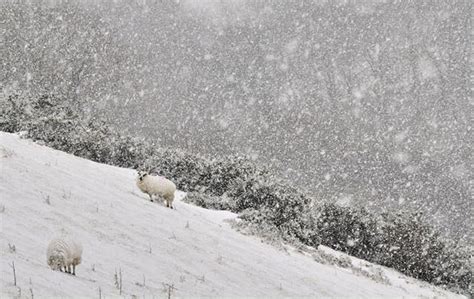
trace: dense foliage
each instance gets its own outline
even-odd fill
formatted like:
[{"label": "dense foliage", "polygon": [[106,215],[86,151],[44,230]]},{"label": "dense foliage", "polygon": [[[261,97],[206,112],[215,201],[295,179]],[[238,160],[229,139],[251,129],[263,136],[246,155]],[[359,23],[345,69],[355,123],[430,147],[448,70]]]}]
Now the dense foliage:
[{"label": "dense foliage", "polygon": [[187,200],[203,207],[238,212],[244,224],[267,235],[273,235],[286,241],[314,246],[322,244],[360,258],[394,268],[410,276],[436,284],[472,293],[472,266],[469,260],[471,253],[456,245],[442,239],[423,219],[422,215],[390,214],[375,215],[365,210],[343,207],[330,203],[316,203],[309,197],[295,188],[274,179],[267,171],[244,158],[235,156],[227,159],[208,159],[179,151],[161,148],[149,141],[124,136],[112,130],[101,119],[84,119],[63,99],[50,95],[35,97],[12,95],[0,99],[0,130],[8,132],[25,132],[26,136],[57,149],[99,162],[124,167],[145,169],[172,178],[180,189],[190,192]]},{"label": "dense foliage", "polygon": [[389,267],[394,268],[407,275],[438,285],[443,285],[472,292],[473,268],[469,260],[472,253],[460,246],[440,237],[439,233],[429,226],[421,213],[405,213],[391,214],[385,213],[377,217],[364,209],[354,209],[326,203],[318,208],[318,214],[315,228],[318,232],[324,244],[332,248],[343,251],[351,255]]}]

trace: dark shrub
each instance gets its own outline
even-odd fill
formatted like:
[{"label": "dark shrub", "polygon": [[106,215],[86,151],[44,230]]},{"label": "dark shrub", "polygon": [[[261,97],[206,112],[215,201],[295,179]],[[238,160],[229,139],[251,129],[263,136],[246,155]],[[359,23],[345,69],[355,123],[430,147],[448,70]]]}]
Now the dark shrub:
[{"label": "dark shrub", "polygon": [[319,210],[319,214],[316,221],[316,228],[322,240],[322,243],[334,249],[343,251],[351,255],[369,260],[373,260],[378,243],[378,237],[376,221],[374,215],[369,214],[365,209],[357,210],[339,206],[331,203],[324,203]]},{"label": "dark shrub", "polygon": [[316,228],[321,238],[321,243],[334,249],[342,251],[354,256],[389,267],[396,269],[405,274],[438,285],[445,285],[455,290],[461,289],[472,293],[472,269],[469,252],[445,240],[425,222],[420,214],[405,213],[393,214],[383,214],[378,218],[363,209],[354,209],[340,206],[330,203],[320,205],[316,219]]}]

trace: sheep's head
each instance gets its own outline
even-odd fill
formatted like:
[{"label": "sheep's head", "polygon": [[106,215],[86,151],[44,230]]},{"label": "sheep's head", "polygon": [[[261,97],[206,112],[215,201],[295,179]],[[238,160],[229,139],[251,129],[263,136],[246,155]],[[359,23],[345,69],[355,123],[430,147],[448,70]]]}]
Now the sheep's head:
[{"label": "sheep's head", "polygon": [[142,181],[144,177],[148,175],[148,172],[144,171],[138,171],[138,180],[141,181]]},{"label": "sheep's head", "polygon": [[48,264],[51,268],[53,270],[60,270],[63,265],[64,267],[65,261],[64,263],[64,258],[62,255],[58,254],[59,255],[53,255],[49,257]]}]

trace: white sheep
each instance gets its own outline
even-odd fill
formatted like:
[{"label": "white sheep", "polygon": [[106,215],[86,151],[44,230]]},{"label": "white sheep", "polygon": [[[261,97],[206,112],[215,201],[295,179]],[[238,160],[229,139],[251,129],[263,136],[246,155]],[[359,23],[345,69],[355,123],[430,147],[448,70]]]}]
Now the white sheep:
[{"label": "white sheep", "polygon": [[47,263],[51,268],[53,270],[58,270],[63,271],[67,273],[71,273],[71,269],[74,276],[75,274],[75,267],[81,263],[82,259],[81,257],[82,253],[82,246],[78,243],[68,238],[58,238],[52,240],[49,244],[47,250]]},{"label": "white sheep", "polygon": [[143,192],[149,195],[151,201],[153,202],[153,195],[159,196],[163,197],[166,202],[166,206],[173,209],[173,205],[172,205],[176,188],[175,184],[171,181],[161,176],[152,176],[147,172],[139,171],[138,173],[137,184],[138,188]]}]

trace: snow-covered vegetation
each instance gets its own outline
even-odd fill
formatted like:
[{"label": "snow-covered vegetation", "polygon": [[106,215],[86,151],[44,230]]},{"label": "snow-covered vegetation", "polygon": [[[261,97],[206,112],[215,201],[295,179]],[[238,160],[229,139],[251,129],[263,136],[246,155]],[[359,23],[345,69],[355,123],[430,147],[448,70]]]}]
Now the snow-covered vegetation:
[{"label": "snow-covered vegetation", "polygon": [[0,130],[11,132],[24,132],[25,136],[44,143],[52,147],[95,161],[123,167],[134,167],[154,170],[175,181],[180,190],[191,192],[188,201],[209,208],[224,209],[239,213],[243,221],[237,225],[242,230],[268,238],[278,238],[289,244],[316,246],[322,244],[360,258],[396,269],[407,275],[464,292],[472,292],[472,277],[473,273],[469,249],[444,239],[418,214],[385,214],[378,216],[363,209],[345,207],[313,199],[294,187],[273,179],[266,170],[246,159],[239,157],[211,160],[167,149],[161,149],[146,140],[135,140],[112,131],[102,120],[85,121],[71,108],[62,104],[61,100],[53,96],[43,96],[36,100],[19,96],[11,96],[1,101],[0,111],[3,118],[0,122]]},{"label": "snow-covered vegetation", "polygon": [[[113,1],[80,0],[0,1],[0,131],[14,133],[42,145],[83,158],[104,171],[101,178],[91,175],[122,203],[132,194],[142,198],[164,195],[171,207],[177,189],[188,194],[176,203],[190,214],[208,209],[205,213],[230,216],[232,228],[286,250],[291,247],[322,262],[353,270],[356,258],[398,270],[412,278],[473,296],[474,244],[472,137],[472,0],[418,1],[380,0],[354,1],[227,0]],[[12,195],[0,204],[0,215],[8,215],[7,223],[18,234],[25,232],[21,216],[48,233],[64,218],[90,246],[85,230],[94,230],[94,222],[107,226],[124,222],[111,216],[112,223],[87,214],[80,221],[70,217],[81,205],[80,200],[55,210],[53,193],[69,201],[71,194],[31,173],[30,167],[15,158],[24,142],[5,137],[11,147],[0,147],[0,158],[15,177],[2,179],[0,190]],[[150,220],[151,212],[169,215],[145,200],[138,204],[125,202],[122,207],[132,210],[127,220],[138,218],[170,232],[181,219],[172,220],[170,225]],[[112,239],[103,231],[95,237],[118,241],[118,250],[134,247],[133,224],[121,234],[111,230]],[[7,253],[21,258],[10,263],[16,285],[16,270],[30,269],[20,262],[36,260],[35,252],[18,252],[15,244],[8,242]],[[385,274],[358,267],[359,274],[386,285],[390,281]],[[109,264],[106,273],[113,272],[114,285],[123,296],[122,268],[111,269]],[[19,245],[31,249],[40,238],[27,232]],[[259,295],[308,295],[312,285],[301,283],[306,291],[284,294],[259,290]],[[20,210],[31,205],[46,213],[44,220]],[[81,191],[90,188],[99,194],[98,184],[79,177]],[[127,169],[124,178],[104,169],[112,169],[94,162]],[[51,167],[57,171],[53,179],[67,185],[76,183],[62,178],[61,167]],[[143,169],[153,175],[130,179],[127,173]],[[104,195],[98,197],[113,209],[114,201]],[[87,174],[74,167],[65,174],[70,179],[73,171]],[[169,256],[176,248],[169,248],[159,254]],[[34,156],[27,160],[42,170]],[[93,200],[80,195],[86,206]],[[15,239],[15,233],[1,231],[8,237]],[[175,285],[167,283],[168,297]],[[39,191],[42,202],[33,203]],[[141,240],[150,240],[151,233],[146,233]],[[134,191],[123,189],[133,182]],[[212,291],[197,293],[212,297]],[[118,187],[112,193],[107,184]]]},{"label": "snow-covered vegetation", "polygon": [[[258,238],[245,236],[231,228],[229,222],[235,221],[236,214],[223,211],[211,211],[181,202],[183,192],[178,192],[174,211],[146,200],[134,183],[136,171],[96,163],[45,147],[11,134],[0,132],[0,196],[2,228],[0,232],[0,298],[226,298],[291,298],[308,297],[343,298],[466,298],[429,284],[406,276],[394,270],[369,263],[322,246],[317,250],[310,248],[299,249],[289,246],[275,247],[261,242]],[[74,276],[49,269],[45,256],[47,247],[52,236],[70,235],[83,246],[82,261]],[[28,190],[23,188],[24,182],[18,179],[19,174],[29,176]]]}]

